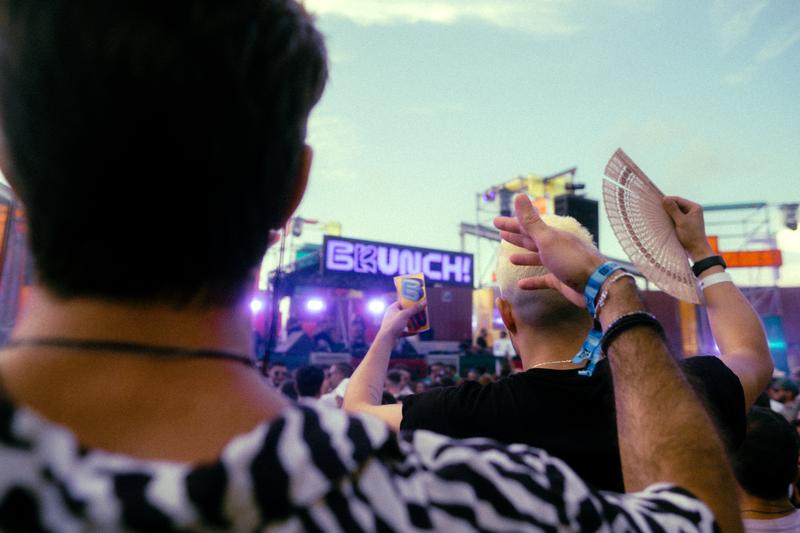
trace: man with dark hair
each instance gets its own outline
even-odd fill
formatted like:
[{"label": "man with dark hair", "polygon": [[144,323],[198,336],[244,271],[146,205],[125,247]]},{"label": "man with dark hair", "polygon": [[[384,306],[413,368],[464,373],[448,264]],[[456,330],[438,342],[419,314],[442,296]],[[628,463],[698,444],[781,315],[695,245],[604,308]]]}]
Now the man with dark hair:
[{"label": "man with dark hair", "polygon": [[[732,478],[705,414],[680,376],[657,333],[649,326],[618,332],[611,349],[621,442],[631,443],[622,455],[632,494],[594,492],[562,462],[530,447],[507,447],[487,441],[460,442],[424,431],[398,439],[380,420],[316,406],[292,406],[254,370],[247,293],[273,231],[283,226],[303,196],[312,153],[304,144],[308,114],[320,96],[327,73],[323,39],[300,4],[292,0],[169,1],[9,0],[0,3],[0,165],[25,204],[38,276],[26,310],[0,355],[0,531],[308,530],[312,531],[401,530],[715,530],[715,518],[726,532],[740,529]],[[579,291],[603,258],[551,229],[531,225],[550,269]],[[609,308],[615,314],[640,309],[634,287],[616,286]],[[657,421],[650,391],[670,391],[670,410]],[[391,345],[419,306],[402,311],[394,307]],[[671,434],[692,434],[695,438],[674,455]]]},{"label": "man with dark hair", "polygon": [[387,373],[386,378],[385,389],[395,400],[399,399],[403,391],[403,376],[401,372],[397,370],[391,370]]},{"label": "man with dark hair", "polygon": [[349,363],[341,362],[333,363],[329,370],[329,380],[331,389],[338,387],[343,380],[350,378],[353,372],[353,367]]},{"label": "man with dark hair", "polygon": [[322,403],[330,407],[340,408],[348,385],[349,379],[353,372],[353,367],[349,363],[341,362],[337,362],[332,364],[328,371],[327,392],[321,397]]},{"label": "man with dark hair", "polygon": [[288,370],[285,364],[278,362],[270,364],[268,372],[268,381],[274,388],[279,389],[284,382],[288,377]]},{"label": "man with dark hair", "polygon": [[734,454],[732,462],[735,475],[740,487],[740,502],[746,532],[800,532],[800,510],[795,509],[789,499],[790,486],[798,479],[798,437],[793,427],[781,415],[763,407],[754,407],[747,416],[747,434],[739,450]]},{"label": "man with dark hair", "polygon": [[322,386],[325,376],[323,370],[318,367],[312,365],[299,368],[295,372],[295,385],[299,398],[310,398],[319,399],[322,394]]},{"label": "man with dark hair", "polygon": [[800,400],[798,396],[800,393],[800,389],[794,381],[788,378],[777,380],[774,386],[776,392],[774,393],[775,406],[774,410],[779,413],[790,422],[797,418],[798,410],[800,410]]}]

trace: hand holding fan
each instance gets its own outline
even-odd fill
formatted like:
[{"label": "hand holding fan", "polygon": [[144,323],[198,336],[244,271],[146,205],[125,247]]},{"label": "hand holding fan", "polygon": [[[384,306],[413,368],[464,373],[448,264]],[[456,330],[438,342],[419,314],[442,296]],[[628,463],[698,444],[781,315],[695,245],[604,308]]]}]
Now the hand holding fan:
[{"label": "hand holding fan", "polygon": [[645,277],[665,292],[683,301],[699,304],[701,300],[695,277],[690,267],[688,254],[678,240],[672,219],[662,206],[663,193],[627,155],[622,149],[618,149],[606,165],[603,191],[606,214],[617,238],[631,261]]}]

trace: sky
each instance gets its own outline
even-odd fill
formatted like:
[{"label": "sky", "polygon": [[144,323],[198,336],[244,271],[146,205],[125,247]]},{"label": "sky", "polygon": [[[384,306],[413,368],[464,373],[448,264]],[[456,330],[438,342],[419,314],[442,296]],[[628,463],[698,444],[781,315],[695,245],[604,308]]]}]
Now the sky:
[{"label": "sky", "polygon": [[[776,204],[800,200],[800,3],[796,0],[695,2],[648,0],[306,0],[328,42],[331,73],[328,87],[311,120],[309,142],[316,150],[309,189],[297,213],[302,217],[342,223],[343,236],[450,250],[460,249],[459,222],[475,222],[475,194],[521,175],[547,175],[575,165],[589,197],[601,200],[603,168],[615,149],[621,146],[666,193],[684,196],[704,204],[765,201]],[[783,284],[800,285],[800,232],[780,231],[778,235],[784,250]],[[610,256],[625,258],[603,214],[601,203],[601,250]],[[467,251],[475,251],[475,241],[467,238]],[[776,217],[772,230],[783,227]]]},{"label": "sky", "polygon": [[[452,250],[460,249],[459,222],[474,222],[477,193],[522,175],[547,175],[576,165],[589,197],[601,200],[603,168],[613,152],[621,146],[667,194],[678,194],[704,204],[764,201],[775,204],[800,201],[800,1],[796,0],[436,0],[306,0],[328,42],[331,74],[326,93],[310,119],[309,140],[315,151],[309,189],[296,214],[311,219],[340,222],[345,237]],[[777,235],[784,251],[783,285],[800,285],[800,232],[779,231]],[[601,203],[600,249],[609,256],[625,258],[603,214]],[[479,252],[483,264],[493,258],[473,240],[468,238],[466,252]],[[311,226],[302,239],[319,242],[321,234]],[[771,229],[782,228],[776,218]]]}]

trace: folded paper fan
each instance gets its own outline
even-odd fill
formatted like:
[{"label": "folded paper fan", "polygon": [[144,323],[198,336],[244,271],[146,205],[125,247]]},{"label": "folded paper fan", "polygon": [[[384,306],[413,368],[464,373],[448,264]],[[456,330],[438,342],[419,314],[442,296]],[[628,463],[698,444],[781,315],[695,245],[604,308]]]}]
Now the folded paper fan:
[{"label": "folded paper fan", "polygon": [[606,165],[603,189],[605,210],[614,233],[631,261],[648,280],[667,293],[678,299],[695,304],[702,303],[696,280],[690,267],[688,255],[679,241],[671,218],[662,205],[663,193],[627,155],[622,149],[618,149]]}]

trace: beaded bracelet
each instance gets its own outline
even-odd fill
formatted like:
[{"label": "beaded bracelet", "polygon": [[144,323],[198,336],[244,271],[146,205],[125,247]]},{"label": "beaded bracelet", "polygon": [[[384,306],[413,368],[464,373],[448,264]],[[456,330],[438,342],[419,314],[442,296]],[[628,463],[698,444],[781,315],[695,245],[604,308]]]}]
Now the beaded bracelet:
[{"label": "beaded bracelet", "polygon": [[623,332],[629,329],[640,326],[645,326],[653,328],[663,340],[666,340],[665,332],[663,327],[653,314],[642,311],[637,311],[624,314],[619,317],[608,327],[604,333],[600,344],[602,352],[607,354],[610,344]]},{"label": "beaded bracelet", "polygon": [[595,306],[594,318],[597,319],[598,316],[601,309],[605,304],[608,298],[610,286],[621,279],[626,277],[635,280],[635,276],[629,272],[623,271],[618,271],[605,282],[603,290],[599,297]]}]

